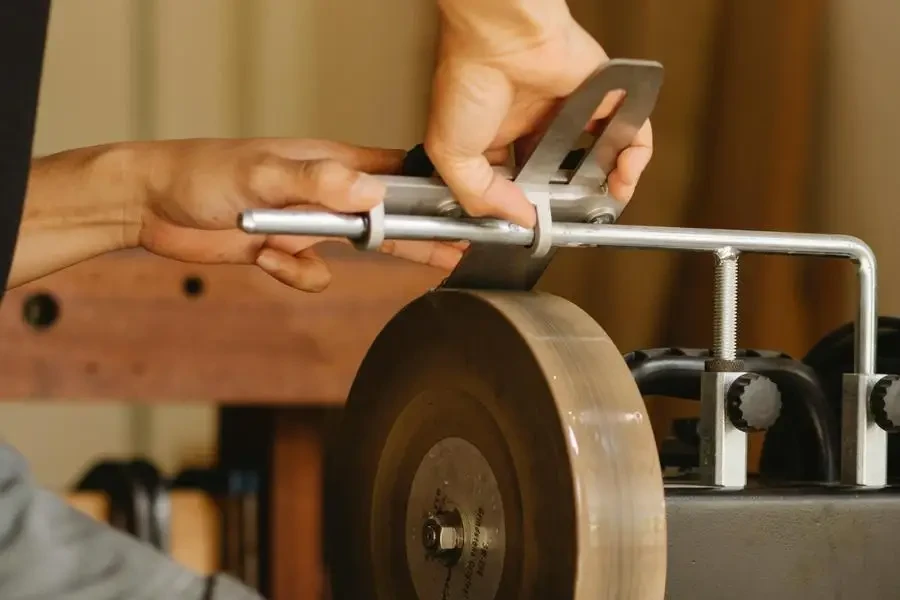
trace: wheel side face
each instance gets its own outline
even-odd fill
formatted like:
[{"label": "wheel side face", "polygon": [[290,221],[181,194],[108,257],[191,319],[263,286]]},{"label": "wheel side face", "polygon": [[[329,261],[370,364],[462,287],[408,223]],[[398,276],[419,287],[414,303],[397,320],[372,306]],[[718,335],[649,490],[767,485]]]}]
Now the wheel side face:
[{"label": "wheel side face", "polygon": [[[408,306],[383,331],[365,359],[352,389],[328,478],[326,530],[336,598],[412,599],[443,596],[433,586],[444,576],[448,600],[568,598],[662,598],[665,564],[664,510],[658,460],[643,403],[617,350],[596,324],[576,308],[557,298],[528,294],[490,294],[442,291],[431,293]],[[452,568],[428,561],[416,515],[424,519],[445,500],[468,519],[458,562]],[[617,361],[632,387],[604,383],[603,372]],[[648,443],[657,479],[647,465]],[[439,482],[433,494],[422,490]]]}]

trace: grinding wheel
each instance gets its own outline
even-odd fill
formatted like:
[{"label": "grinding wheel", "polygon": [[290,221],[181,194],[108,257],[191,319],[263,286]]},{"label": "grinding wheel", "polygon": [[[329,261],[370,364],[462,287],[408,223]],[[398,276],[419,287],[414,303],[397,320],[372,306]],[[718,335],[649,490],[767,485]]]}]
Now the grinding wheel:
[{"label": "grinding wheel", "polygon": [[350,393],[343,420],[330,451],[326,489],[326,544],[334,597],[340,600],[544,600],[663,599],[665,586],[666,530],[663,488],[657,450],[643,400],[618,349],[596,322],[575,305],[555,296],[534,293],[436,290],[412,302],[385,327],[364,359]]}]

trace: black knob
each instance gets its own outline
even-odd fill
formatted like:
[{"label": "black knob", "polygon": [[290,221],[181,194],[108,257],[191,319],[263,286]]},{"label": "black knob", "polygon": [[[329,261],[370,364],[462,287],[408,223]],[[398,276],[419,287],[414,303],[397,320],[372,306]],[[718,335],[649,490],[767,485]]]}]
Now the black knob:
[{"label": "black knob", "polygon": [[734,426],[745,432],[765,431],[777,421],[781,411],[781,396],[777,385],[767,377],[754,373],[747,373],[738,377],[729,387],[726,397],[726,411]]},{"label": "black knob", "polygon": [[880,427],[889,432],[895,432],[900,431],[900,377],[893,375],[889,375],[880,379],[873,387],[870,398],[871,405],[875,421]]}]

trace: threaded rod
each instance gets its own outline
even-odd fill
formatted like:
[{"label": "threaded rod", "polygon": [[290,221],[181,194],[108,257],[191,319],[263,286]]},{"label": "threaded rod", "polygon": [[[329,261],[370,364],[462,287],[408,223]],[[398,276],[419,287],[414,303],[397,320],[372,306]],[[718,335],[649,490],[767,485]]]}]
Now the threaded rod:
[{"label": "threaded rod", "polygon": [[737,347],[737,333],[738,325],[737,321],[738,301],[738,253],[731,248],[725,248],[715,252],[714,328],[713,353],[714,358],[724,360],[735,360]]}]

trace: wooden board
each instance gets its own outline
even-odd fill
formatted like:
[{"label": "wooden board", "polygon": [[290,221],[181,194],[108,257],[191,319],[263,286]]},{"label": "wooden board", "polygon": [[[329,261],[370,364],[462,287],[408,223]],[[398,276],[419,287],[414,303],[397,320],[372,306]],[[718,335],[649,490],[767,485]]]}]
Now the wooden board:
[{"label": "wooden board", "polygon": [[[142,401],[190,401],[342,404],[358,365],[378,331],[406,303],[441,281],[442,272],[383,255],[366,255],[338,247],[328,252],[334,273],[332,286],[322,294],[299,293],[273,280],[254,267],[189,265],[134,251],[100,257],[10,292],[0,309],[0,379],[0,399],[73,399]],[[49,325],[34,324],[51,320],[54,301],[58,318]],[[32,325],[26,322],[22,312],[28,312]]]}]

